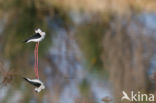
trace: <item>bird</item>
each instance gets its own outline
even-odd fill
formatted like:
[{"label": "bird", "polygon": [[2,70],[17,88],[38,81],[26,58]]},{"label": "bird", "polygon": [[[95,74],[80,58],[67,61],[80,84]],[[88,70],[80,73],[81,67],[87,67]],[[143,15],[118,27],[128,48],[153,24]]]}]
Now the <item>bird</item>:
[{"label": "bird", "polygon": [[35,30],[35,34],[24,41],[26,43],[32,42],[36,42],[36,45],[34,51],[35,58],[35,62],[34,69],[36,77],[39,79],[38,66],[38,52],[39,42],[43,40],[45,37],[46,33],[41,31],[41,29],[39,28]]},{"label": "bird", "polygon": [[33,85],[36,87],[35,90],[38,94],[41,90],[45,89],[45,86],[41,80],[37,79],[31,79],[23,77],[24,80]]},{"label": "bird", "polygon": [[46,33],[41,31],[41,29],[39,28],[35,30],[35,34],[24,41],[25,43],[34,42],[38,42],[42,41],[45,37]]}]

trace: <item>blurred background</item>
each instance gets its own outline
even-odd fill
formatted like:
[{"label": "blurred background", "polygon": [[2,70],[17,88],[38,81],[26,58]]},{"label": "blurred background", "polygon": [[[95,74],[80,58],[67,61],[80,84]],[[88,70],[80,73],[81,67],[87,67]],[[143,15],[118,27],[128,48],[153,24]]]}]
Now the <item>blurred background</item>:
[{"label": "blurred background", "polygon": [[[124,89],[130,96],[130,91],[140,92],[148,94],[150,93],[155,94],[156,66],[156,1],[154,0],[4,0],[0,0],[0,103],[121,103],[122,92]],[[33,67],[34,65],[34,51],[35,43],[24,44],[22,41],[31,36],[36,28],[40,28],[46,32],[46,38],[40,43],[39,50],[39,71],[40,79],[46,84],[46,89],[38,94],[34,92],[34,87],[24,81],[21,77],[35,78]],[[124,101],[124,103],[129,103],[128,101]]]}]

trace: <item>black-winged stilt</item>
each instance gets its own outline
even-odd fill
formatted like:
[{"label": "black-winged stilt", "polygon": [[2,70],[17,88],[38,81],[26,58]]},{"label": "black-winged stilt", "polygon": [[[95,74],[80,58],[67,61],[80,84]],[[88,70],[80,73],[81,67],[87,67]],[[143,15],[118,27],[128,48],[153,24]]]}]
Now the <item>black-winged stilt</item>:
[{"label": "black-winged stilt", "polygon": [[24,78],[24,80],[25,80],[36,87],[35,90],[35,91],[39,93],[42,89],[45,89],[45,87],[43,83],[43,82],[38,79],[34,79]]},{"label": "black-winged stilt", "polygon": [[42,32],[41,29],[37,28],[39,29],[35,30],[35,34],[24,41],[25,43],[34,42],[39,42],[43,40],[45,36],[45,32]]},{"label": "black-winged stilt", "polygon": [[45,34],[47,33],[40,31],[42,30],[38,28],[38,29],[35,30],[35,34],[29,38],[24,41],[26,43],[32,42],[36,42],[35,50],[34,51],[35,59],[35,63],[34,70],[37,78],[39,79],[38,68],[38,52],[39,42],[43,40],[45,38]]}]

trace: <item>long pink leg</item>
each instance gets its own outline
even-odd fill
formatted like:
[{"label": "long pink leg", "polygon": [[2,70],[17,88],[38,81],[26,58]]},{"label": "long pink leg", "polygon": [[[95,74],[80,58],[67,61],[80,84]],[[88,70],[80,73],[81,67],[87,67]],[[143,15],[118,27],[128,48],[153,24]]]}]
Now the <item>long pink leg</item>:
[{"label": "long pink leg", "polygon": [[35,58],[35,63],[34,68],[35,74],[37,77],[36,73],[37,75],[37,71],[36,68],[37,70],[36,65],[37,67],[36,63],[36,59],[37,47],[37,43],[36,43],[34,52]]},{"label": "long pink leg", "polygon": [[39,41],[37,44],[37,78],[39,79],[38,66],[38,53]]}]

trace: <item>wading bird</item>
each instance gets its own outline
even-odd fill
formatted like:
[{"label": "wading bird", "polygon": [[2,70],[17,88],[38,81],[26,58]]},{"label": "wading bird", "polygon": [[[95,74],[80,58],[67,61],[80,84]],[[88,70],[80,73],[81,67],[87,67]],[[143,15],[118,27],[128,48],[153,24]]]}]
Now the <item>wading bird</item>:
[{"label": "wading bird", "polygon": [[36,87],[35,90],[35,91],[39,93],[42,89],[45,89],[45,87],[43,83],[43,82],[38,79],[34,79],[24,78],[23,76],[23,79]]},{"label": "wading bird", "polygon": [[42,30],[38,28],[38,29],[35,30],[35,34],[29,38],[24,41],[26,43],[32,42],[36,42],[36,44],[34,52],[35,58],[35,62],[34,69],[36,77],[39,79],[38,68],[38,52],[39,42],[43,40],[45,37],[46,33],[41,31]]}]

